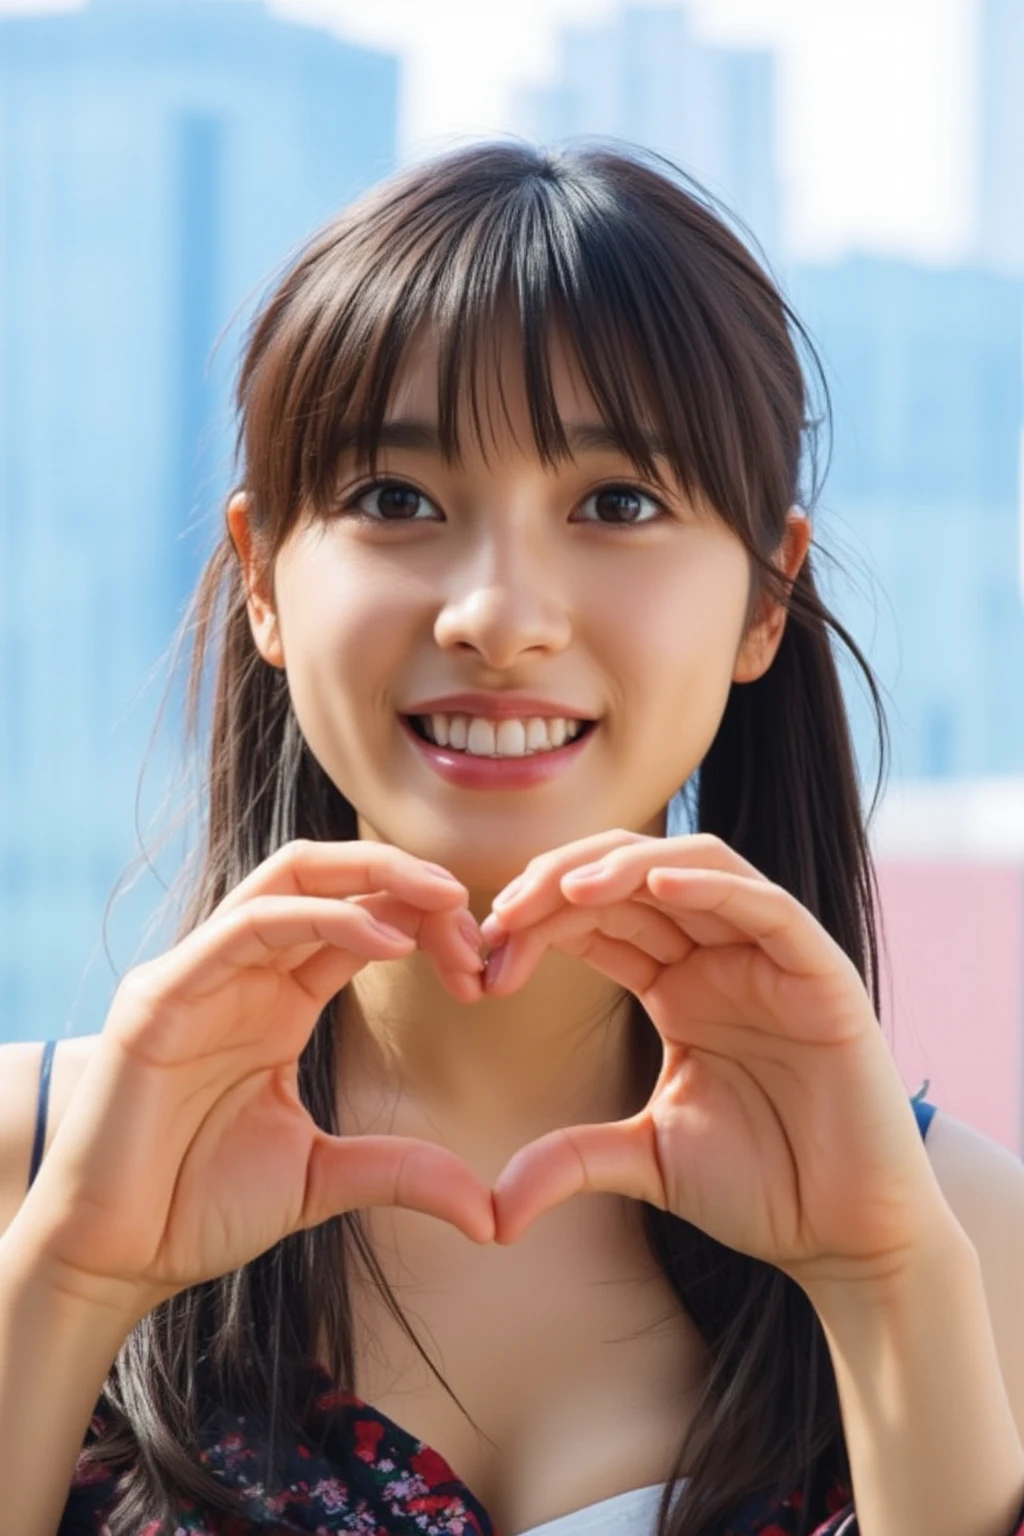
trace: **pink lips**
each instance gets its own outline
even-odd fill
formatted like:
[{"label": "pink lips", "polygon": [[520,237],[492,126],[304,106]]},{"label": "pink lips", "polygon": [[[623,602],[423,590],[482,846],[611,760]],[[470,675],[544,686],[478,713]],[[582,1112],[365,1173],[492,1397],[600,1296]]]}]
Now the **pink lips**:
[{"label": "pink lips", "polygon": [[459,693],[431,698],[403,708],[403,714],[419,716],[437,713],[452,714],[459,713],[493,719],[540,717],[586,720],[594,717],[573,705],[523,693],[474,691]]},{"label": "pink lips", "polygon": [[[405,735],[433,769],[451,784],[470,789],[511,790],[526,788],[546,782],[571,765],[580,755],[596,732],[596,727],[586,730],[564,746],[521,757],[489,758],[438,745],[419,737],[404,714],[400,719]],[[424,706],[415,710],[416,714],[433,712]],[[507,718],[514,713],[510,710],[497,717]],[[492,703],[488,712],[494,717],[496,712]],[[522,710],[524,706],[520,699],[516,710]]]}]

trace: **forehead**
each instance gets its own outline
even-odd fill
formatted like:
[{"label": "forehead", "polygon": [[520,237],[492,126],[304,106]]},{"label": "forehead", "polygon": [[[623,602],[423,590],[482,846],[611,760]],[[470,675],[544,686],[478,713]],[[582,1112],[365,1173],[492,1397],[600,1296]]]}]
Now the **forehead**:
[{"label": "forehead", "polygon": [[[510,321],[495,327],[492,337],[481,346],[459,382],[459,434],[463,452],[475,436],[476,417],[490,445],[507,446],[510,438],[522,452],[533,452],[535,444],[520,333]],[[440,414],[440,343],[436,332],[427,328],[412,342],[396,376],[388,401],[387,417],[435,424]],[[557,414],[564,423],[601,421],[601,412],[573,350],[556,330],[550,331],[547,342],[551,385]]]}]

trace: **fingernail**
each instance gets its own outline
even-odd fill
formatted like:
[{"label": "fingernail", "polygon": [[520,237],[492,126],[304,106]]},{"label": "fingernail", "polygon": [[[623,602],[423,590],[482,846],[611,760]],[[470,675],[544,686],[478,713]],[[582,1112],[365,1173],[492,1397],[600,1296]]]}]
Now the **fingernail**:
[{"label": "fingernail", "polygon": [[491,912],[480,926],[481,937],[489,944],[496,945],[506,940],[508,936],[507,930],[503,927],[500,918],[495,914]]},{"label": "fingernail", "polygon": [[609,866],[605,861],[600,861],[582,866],[568,872],[562,878],[562,882],[597,878],[608,872]]},{"label": "fingernail", "polygon": [[491,905],[497,907],[504,905],[510,901],[525,888],[527,882],[524,877],[518,877],[496,896]]},{"label": "fingernail", "polygon": [[430,862],[424,861],[422,867],[451,883],[462,886],[462,882],[457,879],[450,871],[443,867]]},{"label": "fingernail", "polygon": [[497,982],[503,970],[507,957],[508,947],[507,943],[499,947],[491,950],[486,963],[484,980],[487,985]]},{"label": "fingernail", "polygon": [[478,925],[470,913],[459,914],[457,925],[460,934],[482,968],[483,962],[480,954],[481,940],[481,935]]},{"label": "fingernail", "polygon": [[368,921],[379,935],[389,940],[406,942],[410,940],[411,936],[399,929],[381,921],[369,915]]}]

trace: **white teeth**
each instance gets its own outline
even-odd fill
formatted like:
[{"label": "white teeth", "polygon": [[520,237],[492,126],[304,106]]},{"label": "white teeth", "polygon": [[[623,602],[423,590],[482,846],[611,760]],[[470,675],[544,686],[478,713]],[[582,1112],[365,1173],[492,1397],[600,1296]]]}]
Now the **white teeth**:
[{"label": "white teeth", "polygon": [[457,715],[450,718],[448,724],[448,745],[460,749],[465,749],[467,745],[468,729],[466,716]]},{"label": "white teeth", "polygon": [[549,747],[547,728],[544,721],[536,716],[528,720],[526,724],[526,747],[530,750],[543,750]]},{"label": "white teeth", "polygon": [[458,714],[452,715],[435,714],[419,717],[426,735],[436,743],[479,756],[522,756],[555,749],[574,739],[582,730],[583,722],[559,718],[531,717],[527,719],[514,718],[497,721]]},{"label": "white teeth", "polygon": [[469,754],[478,755],[495,755],[495,730],[490,721],[475,716],[469,721],[466,749]]},{"label": "white teeth", "polygon": [[526,751],[526,728],[520,719],[507,719],[499,722],[495,734],[495,751],[502,756],[523,756]]}]

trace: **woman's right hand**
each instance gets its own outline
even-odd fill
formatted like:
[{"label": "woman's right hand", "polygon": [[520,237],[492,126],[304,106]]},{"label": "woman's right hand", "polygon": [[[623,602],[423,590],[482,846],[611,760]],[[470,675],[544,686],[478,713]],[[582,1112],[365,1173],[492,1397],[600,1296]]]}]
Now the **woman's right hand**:
[{"label": "woman's right hand", "polygon": [[[478,996],[479,957],[469,939],[460,937],[468,892],[416,857],[386,843],[295,841],[285,845],[234,888],[204,922],[166,953],[129,971],[117,989],[107,1020],[19,1217],[18,1226],[34,1228],[48,1277],[60,1288],[143,1315],[162,1299],[244,1265],[286,1236],[353,1208],[395,1204],[446,1219],[478,1243],[492,1240],[494,1223],[490,1190],[450,1150],[405,1136],[331,1136],[318,1128],[298,1097],[298,1061],[322,1009],[365,963],[406,956],[418,947],[430,953],[439,977],[454,993],[463,978]],[[374,921],[374,905],[405,928],[391,936]]]}]

